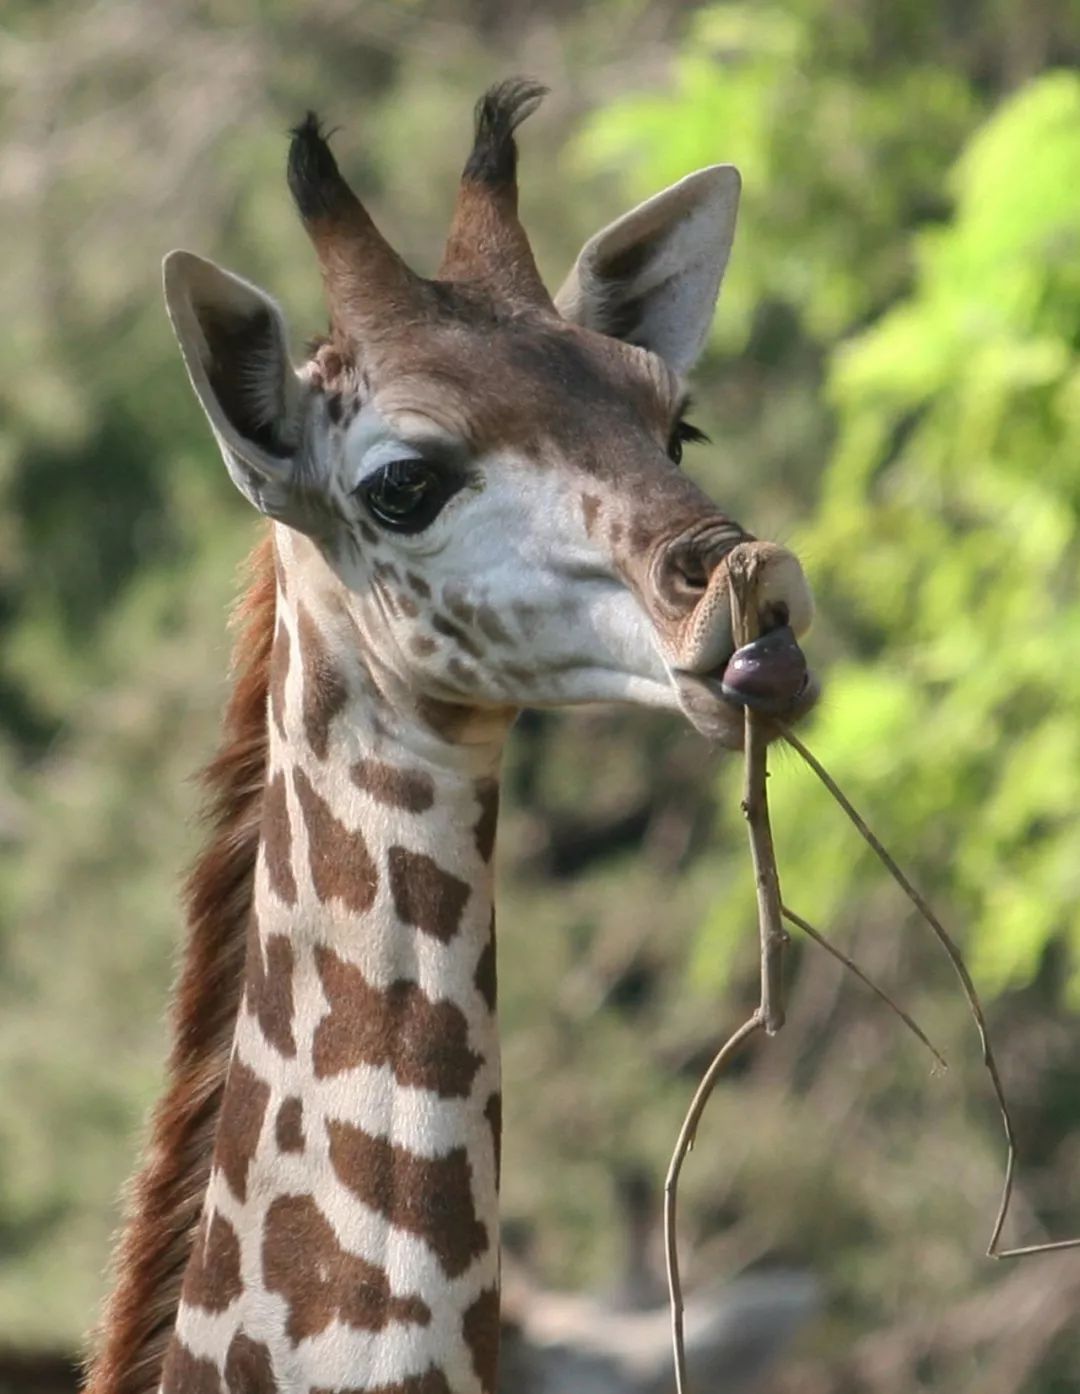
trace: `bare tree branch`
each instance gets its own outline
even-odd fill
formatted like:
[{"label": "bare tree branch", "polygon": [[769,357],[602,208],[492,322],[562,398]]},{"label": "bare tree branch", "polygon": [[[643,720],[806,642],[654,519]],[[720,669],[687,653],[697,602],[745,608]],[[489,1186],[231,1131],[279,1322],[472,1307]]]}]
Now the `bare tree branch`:
[{"label": "bare tree branch", "polygon": [[914,1019],[844,953],[836,947],[809,922],[786,906],[782,906],[783,917],[798,928],[839,962],[863,983],[898,1016],[925,1046],[942,1069],[948,1070],[947,1061],[929,1039]]},{"label": "bare tree branch", "polygon": [[958,948],[920,892],[916,889],[834,780],[802,741],[788,727],[780,726],[783,737],[800,755],[822,782],[929,926],[948,957],[958,977],[980,1037],[984,1064],[989,1074],[1002,1119],[1007,1145],[1007,1160],[1001,1199],[987,1249],[987,1256],[1000,1259],[1018,1257],[1080,1247],[1080,1237],[1006,1249],[998,1247],[1013,1190],[1017,1152],[1015,1131],[989,1036],[983,1008],[968,970]]}]

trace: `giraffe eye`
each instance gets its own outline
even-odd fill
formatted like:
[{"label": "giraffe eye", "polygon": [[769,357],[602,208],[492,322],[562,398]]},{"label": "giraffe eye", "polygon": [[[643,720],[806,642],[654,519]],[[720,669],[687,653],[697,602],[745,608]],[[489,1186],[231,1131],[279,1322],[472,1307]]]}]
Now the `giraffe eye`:
[{"label": "giraffe eye", "polygon": [[429,526],[452,493],[456,491],[457,484],[423,458],[411,457],[391,461],[366,480],[356,492],[376,520],[390,530],[405,533],[416,533]]}]

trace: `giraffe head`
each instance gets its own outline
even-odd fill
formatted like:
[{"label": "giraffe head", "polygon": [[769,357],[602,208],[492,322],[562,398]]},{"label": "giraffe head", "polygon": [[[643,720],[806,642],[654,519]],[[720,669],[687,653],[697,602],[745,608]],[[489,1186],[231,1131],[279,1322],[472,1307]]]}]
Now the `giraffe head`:
[{"label": "giraffe head", "polygon": [[[722,699],[718,680],[733,648],[724,556],[748,536],[679,470],[682,444],[697,434],[684,419],[684,380],[705,340],[733,238],[740,179],[730,165],[703,168],[639,206],[589,240],[555,299],[545,290],[517,214],[515,127],[536,107],[543,89],[518,81],[493,88],[477,106],[475,142],[463,174],[443,261],[434,280],[416,275],[384,240],[343,178],[313,116],[293,132],[288,182],[320,265],[330,311],[330,332],[298,371],[290,363],[283,314],[263,291],[189,252],[173,252],[165,261],[165,294],[187,367],[235,483],[256,508],[280,524],[279,548],[295,568],[315,566],[395,701],[459,712],[505,714],[521,706],[616,701],[682,710],[700,731],[731,745],[740,741],[741,713]],[[813,613],[809,590],[795,556],[770,543],[761,548],[761,627],[805,631]],[[795,682],[780,703],[791,720],[814,704],[814,684]]]}]

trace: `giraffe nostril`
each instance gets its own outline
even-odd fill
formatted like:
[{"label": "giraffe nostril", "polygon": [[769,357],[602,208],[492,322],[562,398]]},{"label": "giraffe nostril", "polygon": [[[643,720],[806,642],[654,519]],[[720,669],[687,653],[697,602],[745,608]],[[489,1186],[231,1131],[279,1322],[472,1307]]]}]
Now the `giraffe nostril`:
[{"label": "giraffe nostril", "polygon": [[668,575],[673,588],[682,594],[699,595],[707,589],[712,569],[707,559],[695,548],[687,546],[673,548],[668,555]]}]

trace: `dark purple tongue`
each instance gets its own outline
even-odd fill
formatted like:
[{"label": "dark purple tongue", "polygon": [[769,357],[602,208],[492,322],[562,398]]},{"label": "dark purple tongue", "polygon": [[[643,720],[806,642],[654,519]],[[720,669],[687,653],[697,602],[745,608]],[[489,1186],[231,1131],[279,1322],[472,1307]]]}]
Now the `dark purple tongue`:
[{"label": "dark purple tongue", "polygon": [[805,688],[809,680],[806,660],[789,626],[775,629],[737,650],[729,660],[722,677],[721,688],[723,696],[733,703],[772,715],[781,715],[793,706]]}]

